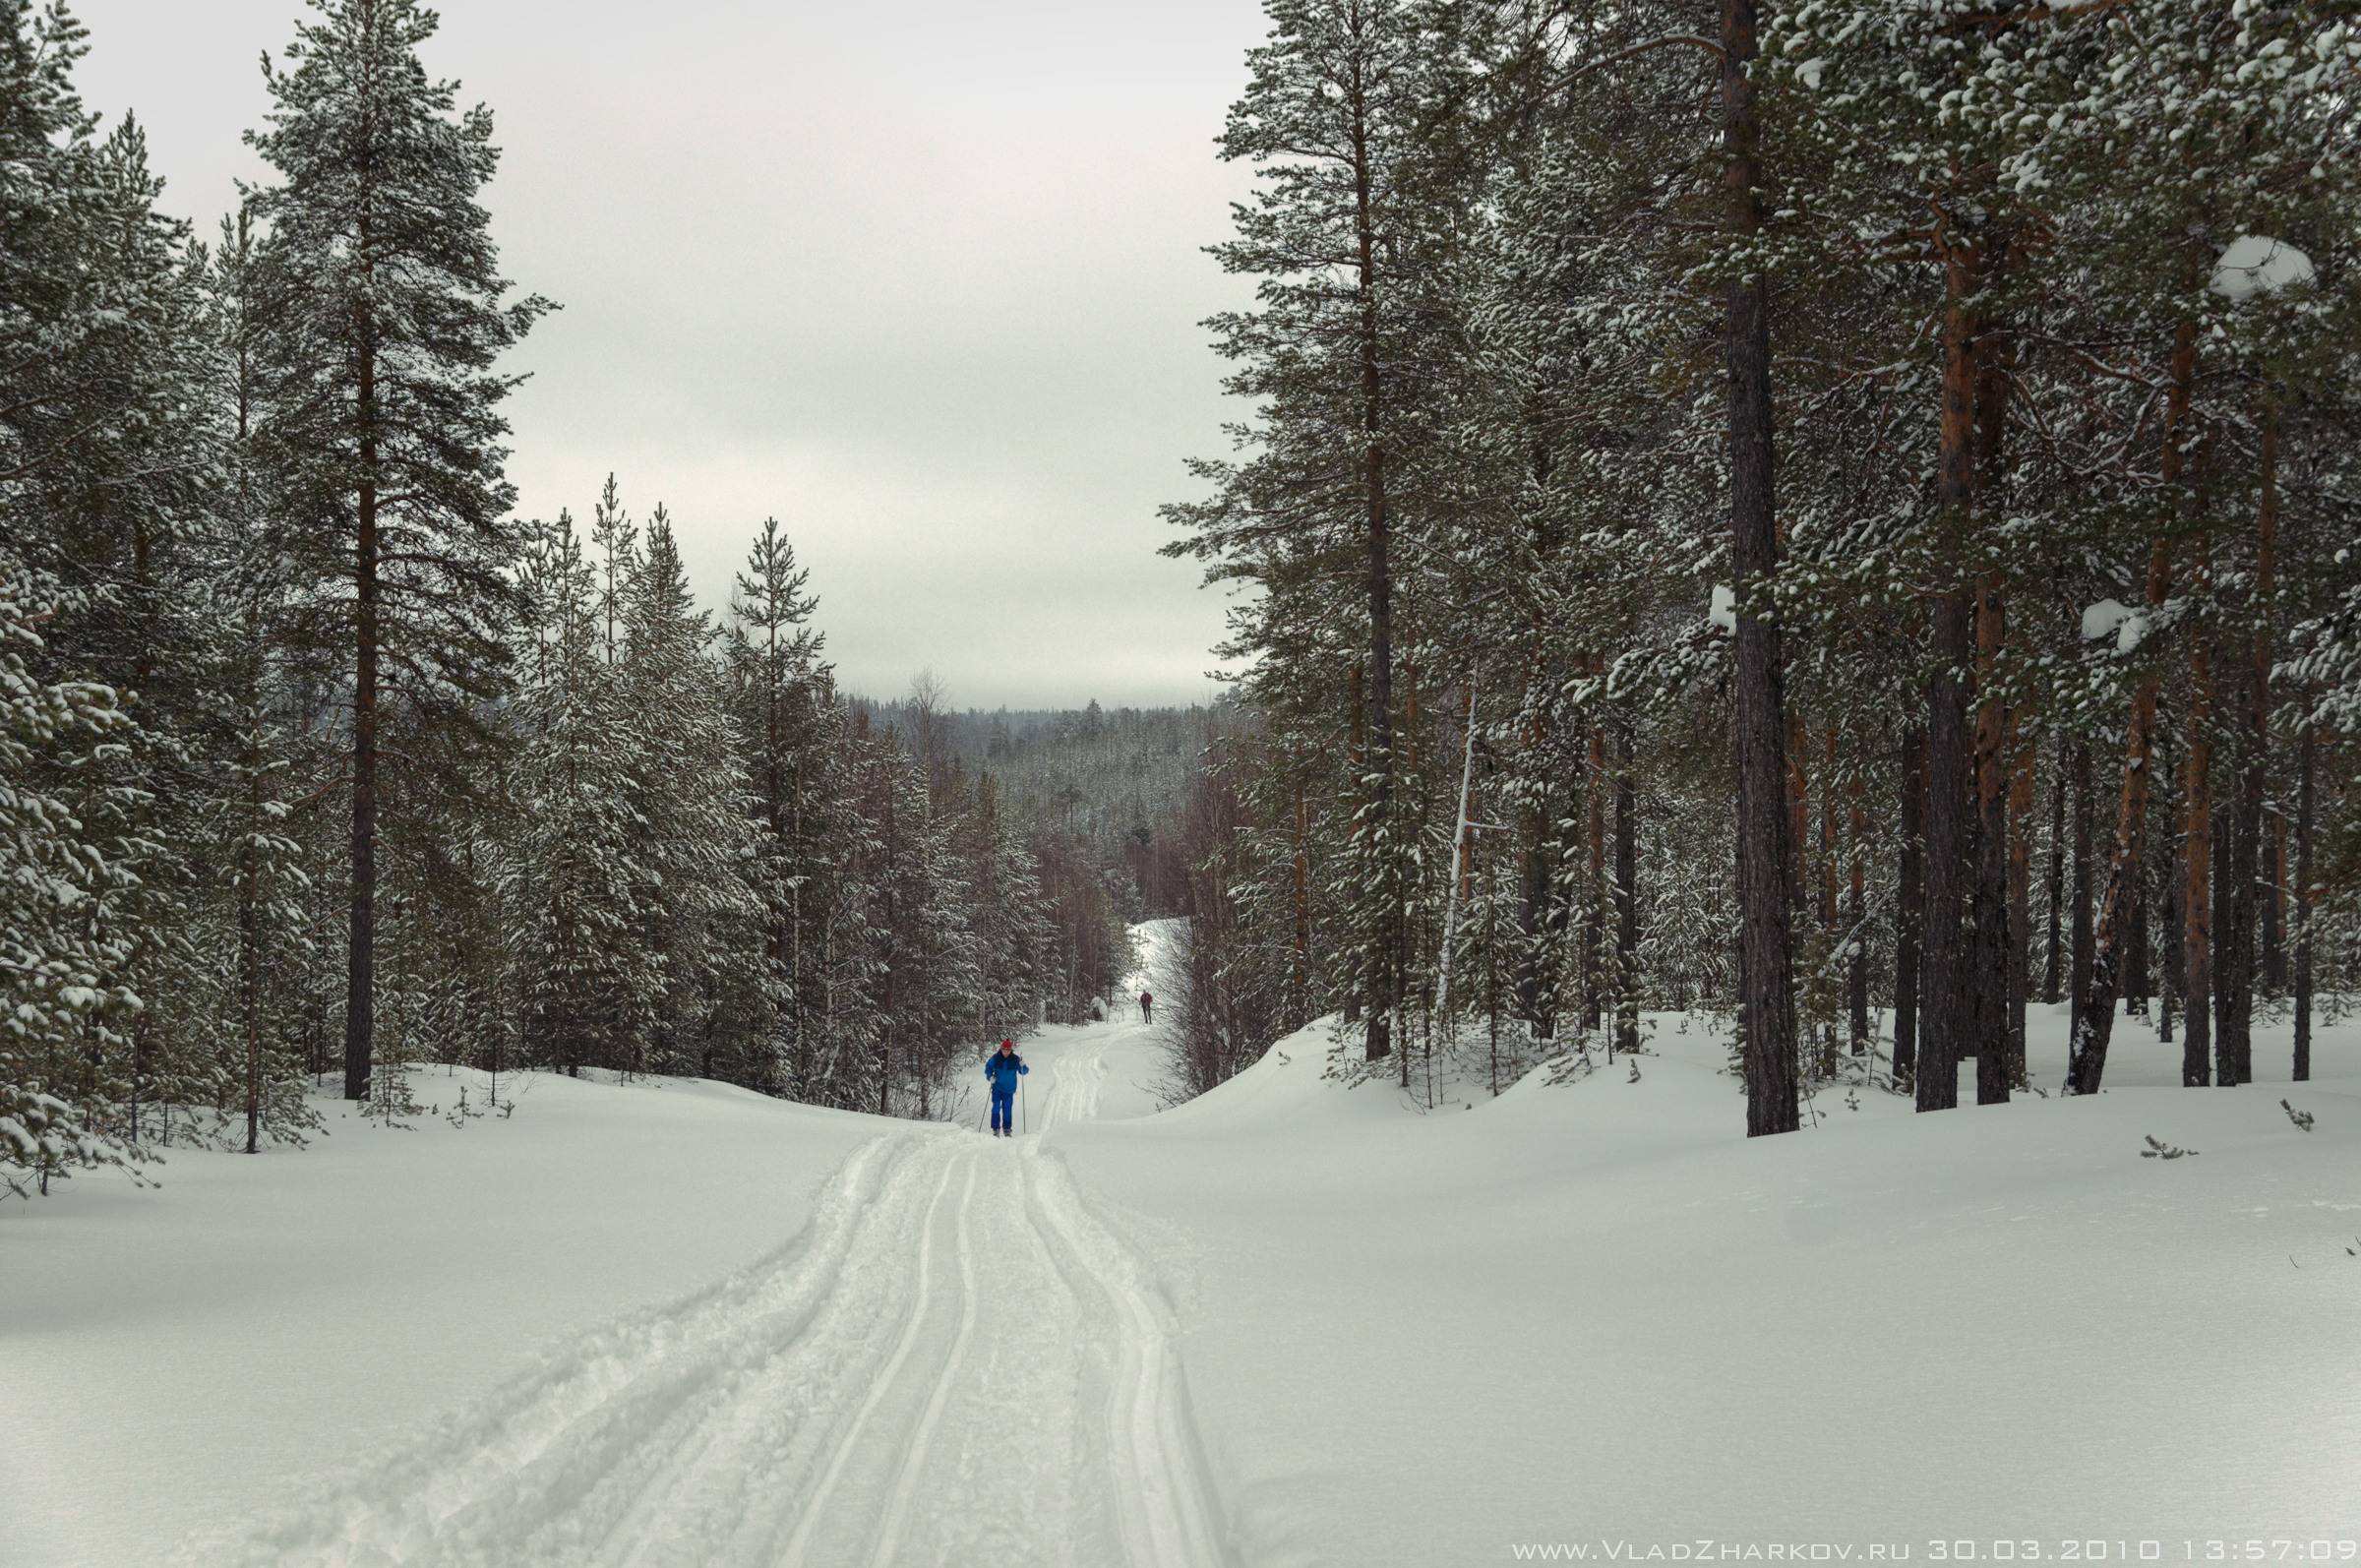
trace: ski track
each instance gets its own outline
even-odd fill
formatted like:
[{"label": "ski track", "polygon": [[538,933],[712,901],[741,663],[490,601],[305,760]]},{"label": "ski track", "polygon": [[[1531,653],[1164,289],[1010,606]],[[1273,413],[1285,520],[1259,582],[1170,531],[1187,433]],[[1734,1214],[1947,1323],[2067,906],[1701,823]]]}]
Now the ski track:
[{"label": "ski track", "polygon": [[1044,1133],[1060,1122],[1095,1117],[1098,1114],[1106,1076],[1106,1042],[1102,1040],[1062,1054],[1052,1066],[1051,1091],[1045,1103]]},{"label": "ski track", "polygon": [[[1092,1214],[1058,1155],[1043,1153],[1038,1136],[1000,1141],[933,1129],[883,1135],[861,1146],[830,1178],[798,1241],[687,1300],[610,1323],[307,1507],[226,1542],[192,1543],[183,1560],[210,1564],[433,1565],[450,1568],[811,1568],[1013,1562],[1052,1568],[1206,1568],[1232,1561],[1203,1472],[1163,1299],[1141,1258]],[[1095,1116],[1106,1071],[1103,1044],[1081,1044],[1054,1064],[1043,1127]]]}]

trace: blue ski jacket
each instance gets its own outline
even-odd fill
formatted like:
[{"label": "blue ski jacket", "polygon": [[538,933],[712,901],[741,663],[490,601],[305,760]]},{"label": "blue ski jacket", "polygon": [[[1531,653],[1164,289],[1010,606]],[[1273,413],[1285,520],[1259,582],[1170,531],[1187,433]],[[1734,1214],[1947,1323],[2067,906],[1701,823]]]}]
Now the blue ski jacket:
[{"label": "blue ski jacket", "polygon": [[1029,1073],[1029,1069],[1020,1056],[1013,1054],[1003,1056],[997,1052],[987,1058],[984,1071],[996,1096],[1007,1096],[1015,1093],[1017,1076]]}]

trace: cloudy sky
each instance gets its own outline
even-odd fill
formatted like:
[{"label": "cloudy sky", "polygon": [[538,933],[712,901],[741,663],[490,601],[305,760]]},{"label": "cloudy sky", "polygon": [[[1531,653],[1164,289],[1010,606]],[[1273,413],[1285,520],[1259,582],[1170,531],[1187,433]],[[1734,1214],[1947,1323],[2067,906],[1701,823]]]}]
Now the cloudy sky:
[{"label": "cloudy sky", "polygon": [[[831,652],[852,689],[892,695],[932,665],[963,706],[1203,700],[1223,601],[1188,563],[1161,560],[1157,504],[1190,493],[1182,457],[1219,452],[1225,407],[1199,319],[1247,295],[1198,249],[1221,236],[1244,172],[1216,163],[1211,144],[1262,27],[1256,0],[908,0],[894,7],[786,0],[447,0],[428,65],[494,109],[507,159],[488,200],[511,277],[563,303],[516,358],[535,378],[511,403],[522,512],[582,515],[611,468],[635,513],[667,502],[701,594],[719,604],[754,525],[775,513],[813,571]],[[258,56],[289,39],[300,0],[74,0],[94,43],[80,80],[93,109],[142,116],[173,210],[210,227],[253,165],[237,137],[264,109]]]}]

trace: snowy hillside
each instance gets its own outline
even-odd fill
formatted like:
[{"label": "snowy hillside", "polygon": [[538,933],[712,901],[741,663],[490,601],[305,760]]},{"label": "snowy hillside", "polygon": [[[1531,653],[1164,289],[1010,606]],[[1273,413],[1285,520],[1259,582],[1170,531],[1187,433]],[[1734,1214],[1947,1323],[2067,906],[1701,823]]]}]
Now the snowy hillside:
[{"label": "snowy hillside", "polygon": [[[1932,1537],[2057,1541],[2072,1535],[2182,1539],[2341,1536],[2361,1530],[2361,1372],[2349,1355],[2361,1287],[2361,1028],[2333,1034],[2333,1079],[2288,1087],[2282,1034],[2265,1040],[2277,1070],[2237,1094],[2179,1089],[2177,1049],[2126,1042],[2118,1087],[2090,1101],[2040,1100],[1930,1118],[1899,1099],[1821,1097],[1818,1122],[1793,1139],[1744,1140],[1721,1038],[1678,1016],[1656,1016],[1649,1055],[1561,1087],[1530,1079],[1496,1101],[1420,1116],[1384,1085],[1345,1091],[1321,1077],[1325,1038],[1307,1030],[1221,1091],[1138,1126],[1073,1128],[1063,1146],[1079,1176],[1171,1240],[1191,1398],[1242,1563],[1497,1563],[1518,1543],[1770,1541],[1927,1544]],[[2054,1086],[2064,1063],[2063,1020],[2035,1017],[2034,1079]],[[2149,1134],[2201,1157],[2142,1159]],[[2317,1119],[2306,1133],[2278,1106],[2282,1094]]]}]

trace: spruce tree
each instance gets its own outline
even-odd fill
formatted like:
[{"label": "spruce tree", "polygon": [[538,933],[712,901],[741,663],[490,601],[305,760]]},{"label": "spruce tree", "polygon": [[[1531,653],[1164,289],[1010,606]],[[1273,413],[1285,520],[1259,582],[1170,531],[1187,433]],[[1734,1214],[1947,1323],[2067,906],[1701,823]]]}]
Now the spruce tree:
[{"label": "spruce tree", "polygon": [[[636,775],[634,860],[647,878],[635,895],[640,926],[661,979],[645,1064],[676,1073],[710,1055],[702,1047],[718,1024],[713,1002],[733,967],[757,962],[763,908],[756,889],[757,843],[749,787],[730,715],[725,671],[711,653],[716,636],[708,613],[695,607],[669,517],[658,506],[647,528],[645,552],[631,571],[622,608],[625,664],[618,672],[618,695],[633,727],[630,762]],[[731,1026],[766,1043],[771,1033],[767,1017],[732,1019]],[[774,1063],[741,1063],[759,1085],[777,1081]]]}]

